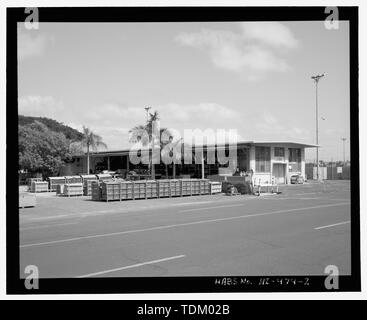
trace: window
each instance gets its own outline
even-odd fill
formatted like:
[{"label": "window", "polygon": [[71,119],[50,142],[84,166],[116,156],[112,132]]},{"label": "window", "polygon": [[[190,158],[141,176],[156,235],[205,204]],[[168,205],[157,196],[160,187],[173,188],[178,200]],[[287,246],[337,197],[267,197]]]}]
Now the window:
[{"label": "window", "polygon": [[301,149],[297,148],[289,148],[289,162],[301,162]]},{"label": "window", "polygon": [[275,147],[274,150],[274,156],[277,157],[284,157],[284,148],[280,147]]},{"label": "window", "polygon": [[270,172],[270,147],[256,147],[255,150],[256,170],[256,172]]},{"label": "window", "polygon": [[289,148],[289,161],[290,169],[288,169],[292,172],[297,172],[301,171],[301,149],[297,148]]}]

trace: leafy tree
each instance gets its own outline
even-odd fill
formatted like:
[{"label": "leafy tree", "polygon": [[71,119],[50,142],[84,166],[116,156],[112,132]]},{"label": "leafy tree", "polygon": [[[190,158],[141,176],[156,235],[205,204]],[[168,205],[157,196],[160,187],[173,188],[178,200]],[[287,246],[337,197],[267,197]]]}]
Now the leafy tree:
[{"label": "leafy tree", "polygon": [[102,137],[96,134],[88,128],[83,126],[83,138],[81,142],[82,146],[87,148],[87,172],[89,175],[90,171],[90,150],[96,150],[100,147],[103,146],[101,147],[107,148],[107,145],[102,141]]},{"label": "leafy tree", "polygon": [[22,126],[29,125],[36,122],[36,121],[42,123],[47,126],[50,130],[57,132],[60,132],[64,134],[66,138],[75,141],[79,141],[83,138],[83,134],[77,130],[56,121],[55,120],[44,117],[35,117],[19,115],[18,118],[18,122],[19,126]]},{"label": "leafy tree", "polygon": [[40,122],[36,121],[33,123],[19,126],[18,134],[19,142],[19,163],[20,169],[24,169],[30,172],[40,172],[45,176],[56,175],[64,164],[72,159],[72,155],[70,151],[70,140],[67,139],[63,133],[52,131],[45,125]]}]

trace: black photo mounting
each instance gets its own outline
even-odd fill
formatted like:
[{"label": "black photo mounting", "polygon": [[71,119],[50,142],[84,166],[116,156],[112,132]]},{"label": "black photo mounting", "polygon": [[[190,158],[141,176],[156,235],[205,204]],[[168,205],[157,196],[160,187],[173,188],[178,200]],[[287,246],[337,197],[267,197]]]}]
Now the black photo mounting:
[{"label": "black photo mounting", "polygon": [[[350,178],[351,275],[340,275],[338,279],[338,288],[329,288],[324,284],[328,275],[269,275],[247,276],[245,269],[242,274],[226,274],[215,276],[195,276],[173,277],[169,276],[149,277],[107,277],[67,278],[42,278],[41,270],[37,289],[27,289],[24,277],[20,277],[24,270],[20,270],[20,250],[21,250],[18,200],[19,196],[18,181],[18,95],[17,24],[25,21],[30,12],[23,8],[7,8],[7,73],[6,77],[7,87],[6,113],[7,129],[6,205],[7,209],[6,220],[7,294],[96,294],[125,293],[182,293],[233,292],[331,292],[335,291],[348,292],[361,290],[360,257],[360,202],[359,183],[358,72],[358,7],[338,7],[339,21],[349,21],[350,133],[350,144],[351,168]],[[194,22],[282,21],[324,21],[330,13],[325,13],[325,7],[38,7],[39,23],[47,22],[58,23],[115,23]],[[277,149],[277,156],[284,156],[284,149]]]}]

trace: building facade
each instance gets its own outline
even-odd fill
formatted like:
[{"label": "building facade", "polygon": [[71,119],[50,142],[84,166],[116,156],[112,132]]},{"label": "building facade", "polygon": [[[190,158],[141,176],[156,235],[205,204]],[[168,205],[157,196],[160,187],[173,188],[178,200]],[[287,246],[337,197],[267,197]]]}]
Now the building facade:
[{"label": "building facade", "polygon": [[[179,176],[198,178],[203,176],[207,177],[211,175],[235,175],[241,172],[253,171],[253,178],[264,183],[269,183],[273,180],[279,184],[290,183],[291,176],[298,174],[305,177],[305,148],[313,148],[317,146],[313,145],[293,142],[259,142],[249,141],[247,142],[239,142],[235,145],[224,145],[192,147],[193,153],[193,158],[195,158],[195,153],[203,152],[204,156],[204,161],[194,161],[190,164],[184,162],[183,160],[176,164],[165,165],[161,163],[154,166],[158,177],[181,177]],[[116,171],[123,174],[132,170],[137,171],[147,171],[148,165],[139,164],[137,165],[132,164],[129,159],[129,149],[124,150],[110,151],[102,151],[90,153],[90,173],[98,173],[104,170]],[[64,167],[60,175],[66,175],[83,174],[87,173],[87,157],[86,154],[73,157],[73,162]],[[236,148],[237,156],[230,158],[226,164],[220,163],[217,158],[220,148],[228,157],[231,148]],[[215,160],[208,161],[208,152],[209,148],[214,151],[215,156]]]}]

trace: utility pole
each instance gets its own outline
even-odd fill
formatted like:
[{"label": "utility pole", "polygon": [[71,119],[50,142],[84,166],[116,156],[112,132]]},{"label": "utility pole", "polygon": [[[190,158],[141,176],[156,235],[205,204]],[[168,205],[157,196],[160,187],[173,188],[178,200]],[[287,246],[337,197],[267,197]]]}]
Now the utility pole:
[{"label": "utility pole", "polygon": [[316,95],[316,146],[316,156],[317,168],[317,172],[316,177],[317,175],[317,181],[319,181],[319,148],[318,143],[319,145],[319,139],[318,135],[319,135],[318,107],[318,83],[321,78],[325,76],[325,74],[321,74],[321,75],[312,76],[311,78],[313,79],[315,83]]},{"label": "utility pole", "polygon": [[347,138],[343,137],[341,139],[343,142],[343,166],[345,166],[345,143],[346,139]]}]

